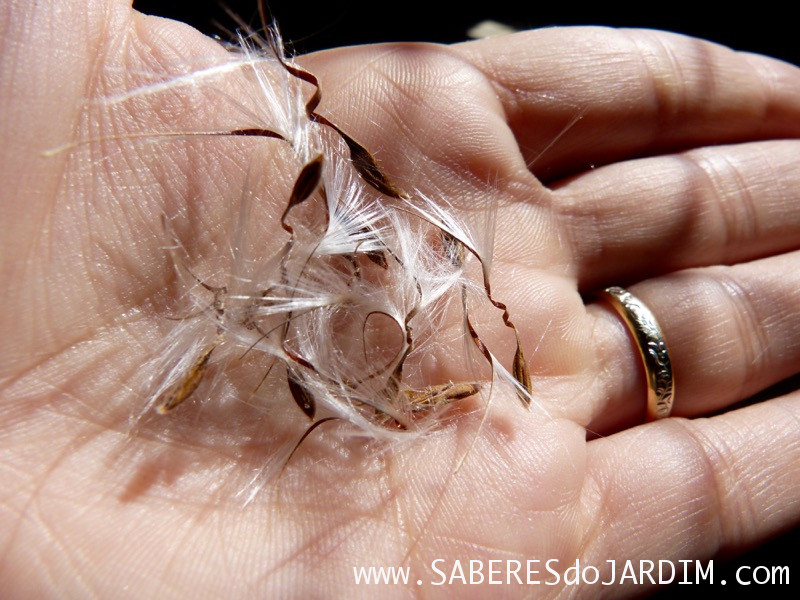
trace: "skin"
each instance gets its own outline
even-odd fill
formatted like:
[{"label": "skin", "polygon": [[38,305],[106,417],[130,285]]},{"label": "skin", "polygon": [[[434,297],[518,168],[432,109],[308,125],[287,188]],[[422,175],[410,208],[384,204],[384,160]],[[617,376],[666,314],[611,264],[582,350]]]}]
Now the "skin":
[{"label": "skin", "polygon": [[[536,405],[526,412],[511,392],[497,392],[488,418],[469,410],[431,437],[386,452],[323,426],[292,460],[279,489],[259,488],[249,503],[239,494],[274,452],[286,419],[303,424],[295,406],[263,418],[251,405],[186,404],[167,417],[144,416],[131,434],[130,418],[144,403],[134,383],[175,315],[163,291],[175,282],[175,270],[166,256],[159,214],[186,215],[178,234],[206,274],[231,220],[224,198],[239,198],[254,152],[267,172],[279,169],[286,156],[262,140],[201,139],[138,145],[121,138],[94,145],[91,153],[41,155],[66,141],[119,134],[226,127],[217,94],[188,107],[155,100],[140,111],[106,118],[88,100],[144,85],[152,74],[174,75],[198,57],[222,56],[222,48],[185,25],[135,14],[125,2],[89,2],[87,11],[15,1],[0,17],[0,134],[2,138],[2,343],[0,356],[0,587],[8,597],[196,597],[352,596],[373,591],[353,585],[352,566],[411,566],[411,580],[437,581],[430,562],[440,557],[447,572],[456,559],[560,559],[561,570],[579,560],[604,568],[606,559],[706,559],[742,550],[796,525],[800,517],[800,392],[716,414],[796,373],[800,360],[800,166],[800,71],[787,64],[663,32],[557,28],[456,46],[398,45],[340,49],[301,58],[322,81],[322,112],[371,150],[395,181],[457,199],[459,209],[474,215],[476,198],[490,198],[497,208],[493,292],[508,305],[528,350]],[[614,284],[627,286],[657,315],[669,343],[676,379],[675,417],[643,426],[645,385],[635,348],[616,314],[582,293]],[[426,585],[384,588],[387,596],[485,594],[480,587]],[[502,593],[597,597],[606,587],[508,587]],[[497,314],[483,320],[486,344],[514,352]],[[261,376],[245,364],[243,390]],[[426,369],[450,375],[436,354]],[[648,587],[616,588],[615,595],[639,595]]]}]

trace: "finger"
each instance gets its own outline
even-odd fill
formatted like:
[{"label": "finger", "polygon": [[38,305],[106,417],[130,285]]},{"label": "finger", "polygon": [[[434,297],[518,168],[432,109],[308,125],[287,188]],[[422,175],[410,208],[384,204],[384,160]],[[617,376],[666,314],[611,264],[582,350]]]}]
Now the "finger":
[{"label": "finger", "polygon": [[618,30],[598,28],[554,28],[463,44],[456,48],[492,80],[524,156],[536,175],[547,181],[597,165],[628,157],[693,146],[800,135],[800,70],[790,65],[765,57],[734,52],[722,46],[675,34],[646,30]]},{"label": "finger", "polygon": [[571,247],[581,289],[618,284],[688,267],[741,262],[800,248],[800,213],[797,209],[797,191],[800,187],[800,141],[773,141],[704,148],[680,154],[625,162],[604,167],[576,178],[555,192],[554,206],[567,233],[564,237]]},{"label": "finger", "polygon": [[[709,413],[746,398],[798,372],[800,368],[800,251],[729,267],[721,266],[689,270],[642,282],[629,288],[654,314],[660,325],[667,343],[673,368],[675,389],[673,415],[692,416]],[[644,374],[636,345],[617,314],[605,302],[595,302],[588,308],[593,321],[593,345],[597,350],[600,391],[595,396],[599,399],[591,409],[589,429],[603,433],[643,421],[646,393]]]},{"label": "finger", "polygon": [[457,203],[474,194],[486,195],[486,182],[506,187],[539,185],[530,174],[518,150],[514,136],[507,124],[495,91],[480,71],[449,47],[429,44],[381,44],[331,50],[301,57],[303,65],[319,77],[323,98],[319,111],[330,118],[371,151],[393,180],[410,189],[421,189],[434,196],[446,196]]},{"label": "finger", "polygon": [[795,525],[800,519],[800,391],[786,397],[752,406],[709,419],[691,421],[669,419],[633,429],[589,443],[587,467],[593,484],[586,486],[589,505],[596,510],[597,530],[604,532],[587,545],[585,556],[588,564],[605,564],[605,558],[658,560],[709,559],[721,552],[739,551]]}]

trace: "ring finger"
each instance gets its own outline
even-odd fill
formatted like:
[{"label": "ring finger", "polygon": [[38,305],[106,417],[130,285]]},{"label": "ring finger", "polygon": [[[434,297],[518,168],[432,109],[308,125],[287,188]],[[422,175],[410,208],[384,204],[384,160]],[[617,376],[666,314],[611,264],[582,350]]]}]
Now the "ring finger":
[{"label": "ring finger", "polygon": [[[622,162],[577,177],[554,192],[556,209],[570,250],[579,288],[586,291],[641,281],[629,289],[651,309],[661,325],[671,352],[676,383],[675,415],[697,415],[722,408],[794,373],[800,363],[796,340],[800,325],[800,305],[797,301],[797,274],[800,227],[794,191],[800,183],[796,159],[797,141],[774,141],[702,148],[679,154]],[[646,394],[644,374],[638,350],[619,316],[604,302],[594,302],[589,306],[592,346],[596,351],[599,390],[592,392],[589,410],[579,421],[602,433],[632,424],[643,418]],[[740,263],[732,268],[720,265]]]},{"label": "ring finger", "polygon": [[[691,269],[644,281],[629,288],[655,315],[667,341],[673,368],[675,387],[674,416],[696,416],[718,410],[752,395],[798,372],[800,364],[800,251],[732,266],[719,266]],[[636,344],[616,313],[604,302],[596,301],[588,307],[599,365],[599,393],[585,420],[592,431],[606,433],[643,421],[647,393],[644,371]]]}]

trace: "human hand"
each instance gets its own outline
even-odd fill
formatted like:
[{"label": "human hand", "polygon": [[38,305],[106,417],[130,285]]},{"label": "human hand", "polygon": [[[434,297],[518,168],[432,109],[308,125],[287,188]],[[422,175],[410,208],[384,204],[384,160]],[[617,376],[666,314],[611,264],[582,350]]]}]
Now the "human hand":
[{"label": "human hand", "polygon": [[[640,426],[646,389],[634,347],[615,313],[580,294],[612,284],[627,285],[654,310],[670,346],[677,386],[675,417],[705,417],[797,372],[800,343],[796,276],[799,217],[796,207],[800,74],[792,67],[677,36],[647,31],[549,30],[451,47],[399,45],[341,49],[301,59],[322,81],[324,112],[371,150],[394,180],[457,199],[490,197],[497,206],[493,284],[496,297],[508,304],[528,349],[536,407],[526,413],[511,394],[494,398],[487,422],[472,412],[396,454],[321,437],[297,455],[278,496],[264,489],[246,507],[237,495],[275,446],[281,422],[264,422],[250,406],[187,406],[169,417],[150,419],[130,438],[127,418],[143,400],[130,384],[170,323],[162,295],[175,274],[165,255],[159,214],[188,216],[182,236],[201,259],[223,245],[231,214],[224,201],[239,196],[254,149],[253,140],[192,140],[143,146],[122,138],[104,141],[83,164],[68,152],[46,159],[41,152],[80,137],[178,129],[221,120],[217,106],[165,106],[117,121],[86,122],[85,99],[142,85],[142,73],[175,73],[199,58],[223,53],[214,42],[181,25],[134,15],[124,3],[95,3],[86,17],[66,12],[25,14],[15,5],[4,18],[2,104],[4,205],[3,490],[3,588],[19,596],[57,590],[64,594],[258,596],[354,593],[353,566],[410,566],[411,585],[387,590],[407,596],[420,578],[423,591],[485,591],[460,585],[435,587],[434,559],[448,575],[455,560],[521,560],[553,560],[561,571],[579,558],[609,579],[607,560],[704,559],[757,542],[798,522],[798,393],[707,419],[671,419]],[[486,339],[500,343],[507,333],[489,323]],[[534,591],[556,596],[564,587],[539,585]],[[505,593],[527,593],[532,587],[510,585]],[[586,430],[607,436],[586,442]],[[552,580],[541,564],[537,579]]]}]

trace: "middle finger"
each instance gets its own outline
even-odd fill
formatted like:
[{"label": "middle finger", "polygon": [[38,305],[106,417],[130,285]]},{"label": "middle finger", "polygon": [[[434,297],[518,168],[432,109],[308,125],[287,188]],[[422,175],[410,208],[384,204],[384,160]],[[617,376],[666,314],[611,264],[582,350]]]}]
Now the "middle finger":
[{"label": "middle finger", "polygon": [[796,189],[800,189],[800,141],[768,141],[729,146],[708,147],[673,155],[629,161],[604,167],[576,178],[556,191],[554,206],[565,232],[581,290],[625,283],[684,268],[717,264],[733,264],[800,248],[800,213],[797,209]]}]

